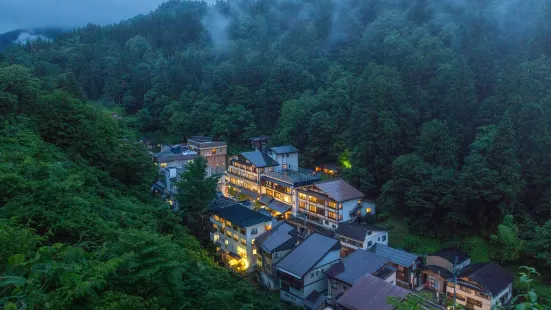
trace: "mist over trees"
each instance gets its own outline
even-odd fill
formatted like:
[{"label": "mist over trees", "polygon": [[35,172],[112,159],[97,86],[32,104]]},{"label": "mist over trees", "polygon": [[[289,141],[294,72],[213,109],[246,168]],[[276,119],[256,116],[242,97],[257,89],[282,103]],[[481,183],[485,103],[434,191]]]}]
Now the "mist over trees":
[{"label": "mist over trees", "polygon": [[[49,101],[64,101],[54,90],[58,88],[78,99],[86,99],[120,107],[137,118],[131,126],[161,142],[180,142],[190,135],[210,135],[227,141],[234,147],[247,146],[247,139],[259,134],[271,134],[273,143],[292,144],[300,149],[306,166],[316,163],[346,160],[351,166],[344,175],[369,196],[379,197],[379,212],[398,214],[406,218],[412,231],[442,237],[460,234],[495,234],[494,245],[520,238],[525,241],[526,253],[549,267],[550,250],[540,238],[549,238],[551,211],[551,12],[549,0],[238,0],[217,2],[171,1],[162,4],[157,11],[106,27],[90,25],[57,38],[54,43],[36,42],[0,53],[3,70],[11,63],[29,67],[37,78],[32,81],[44,92],[53,92]],[[1,110],[17,111],[18,102],[6,91],[11,86],[0,80],[0,99],[9,102]],[[44,118],[55,117],[55,113],[44,110]],[[514,224],[505,215],[514,215]],[[95,154],[92,163],[103,155]]]}]

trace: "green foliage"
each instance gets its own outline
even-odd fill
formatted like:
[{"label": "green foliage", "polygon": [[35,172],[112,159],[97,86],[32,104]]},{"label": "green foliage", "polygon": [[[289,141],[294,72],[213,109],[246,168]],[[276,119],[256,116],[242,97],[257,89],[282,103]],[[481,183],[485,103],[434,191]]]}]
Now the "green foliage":
[{"label": "green foliage", "polygon": [[543,310],[544,306],[538,302],[538,295],[534,289],[532,288],[531,283],[534,281],[533,276],[538,276],[540,275],[534,268],[526,266],[522,266],[518,269],[522,271],[519,274],[519,279],[520,283],[524,288],[521,294],[514,296],[511,300],[508,307],[504,308],[505,309],[523,310],[527,309],[532,310]]},{"label": "green foliage", "polygon": [[512,215],[506,215],[504,218],[502,223],[497,227],[497,233],[490,236],[489,251],[490,249],[490,257],[494,260],[502,262],[517,261],[523,250],[524,245],[524,241],[521,240],[518,235],[518,230],[514,222],[514,219]]},{"label": "green foliage", "polygon": [[181,215],[185,218],[187,223],[197,236],[204,236],[205,232],[208,206],[211,201],[216,197],[217,186],[219,175],[207,176],[207,161],[204,157],[199,157],[187,163],[185,171],[181,175],[181,180],[176,185],[179,189],[176,197]]},{"label": "green foliage", "polygon": [[551,266],[551,220],[549,220],[543,225],[535,228],[535,233],[532,239],[528,241],[527,248],[528,252],[542,262],[547,266]]},{"label": "green foliage", "polygon": [[[33,93],[35,79],[24,69],[15,66],[15,71],[10,73],[9,78],[18,77],[2,91],[17,95],[19,106],[0,125],[0,257],[0,309],[148,309],[281,309],[281,304],[272,302],[248,283],[233,276],[214,262],[180,223],[180,219],[161,201],[149,196],[149,187],[156,171],[142,145],[124,138],[123,134],[134,134],[104,111],[76,98],[66,90],[40,91],[40,97]],[[201,157],[190,165],[188,180],[193,193],[182,191],[187,200],[181,200],[188,218],[204,216],[205,208],[216,189],[217,177],[204,179],[206,164]]]}]

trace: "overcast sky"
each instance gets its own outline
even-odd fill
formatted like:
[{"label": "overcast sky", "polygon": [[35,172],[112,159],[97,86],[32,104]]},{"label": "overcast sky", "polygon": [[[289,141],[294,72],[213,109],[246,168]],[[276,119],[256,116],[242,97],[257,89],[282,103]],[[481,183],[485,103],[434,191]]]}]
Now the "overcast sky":
[{"label": "overcast sky", "polygon": [[0,0],[0,33],[6,32],[17,29],[50,26],[70,27],[84,25],[88,23],[105,24],[113,23],[139,14],[146,13],[157,8],[159,4],[167,0]]}]

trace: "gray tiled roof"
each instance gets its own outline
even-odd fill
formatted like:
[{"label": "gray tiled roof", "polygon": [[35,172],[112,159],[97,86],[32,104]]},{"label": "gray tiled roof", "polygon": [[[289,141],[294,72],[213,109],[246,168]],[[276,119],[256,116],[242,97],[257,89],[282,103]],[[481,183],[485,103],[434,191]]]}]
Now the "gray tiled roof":
[{"label": "gray tiled roof", "polygon": [[255,151],[245,152],[241,153],[242,156],[250,162],[256,167],[259,168],[279,165],[278,162],[273,159],[269,156],[263,152],[256,150]]},{"label": "gray tiled roof", "polygon": [[315,183],[314,185],[321,190],[331,198],[337,202],[341,202],[361,198],[365,195],[345,181],[341,179],[336,179],[332,180]]},{"label": "gray tiled roof", "polygon": [[271,150],[277,154],[278,154],[296,153],[300,151],[295,147],[291,145],[289,145],[285,146],[271,147]]},{"label": "gray tiled roof", "polygon": [[272,230],[266,232],[261,235],[255,239],[255,243],[264,250],[268,252],[272,252],[278,250],[290,249],[293,247],[296,240],[296,232],[294,228],[290,225],[284,222],[273,226]]},{"label": "gray tiled roof", "polygon": [[387,301],[388,297],[396,297],[400,299],[409,294],[407,290],[371,275],[367,275],[367,276],[357,281],[355,285],[344,293],[337,301],[338,304],[350,310],[370,310],[374,309],[381,310],[390,310],[394,308],[393,306],[389,305]]},{"label": "gray tiled roof", "polygon": [[387,258],[376,254],[372,252],[361,249],[358,249],[345,258],[340,262],[329,269],[326,273],[329,276],[352,285],[367,274],[373,274],[391,261]]},{"label": "gray tiled roof", "polygon": [[364,241],[366,236],[369,231],[385,231],[385,230],[374,225],[370,224],[345,223],[344,223],[340,223],[336,231],[336,234],[352,239],[359,241]]},{"label": "gray tiled roof", "polygon": [[475,282],[490,292],[494,296],[496,296],[505,289],[513,282],[513,278],[507,271],[497,264],[493,262],[488,262],[486,263],[481,263],[469,265],[463,268],[459,276],[461,278],[466,277]]},{"label": "gray tiled roof", "polygon": [[377,243],[370,249],[377,254],[385,257],[391,260],[392,262],[404,267],[409,267],[417,260],[418,256],[410,253],[406,251],[400,250],[378,243]]},{"label": "gray tiled roof", "polygon": [[276,266],[279,270],[283,270],[289,273],[302,277],[320,261],[326,254],[332,250],[337,250],[340,248],[340,244],[338,240],[317,233],[313,233],[278,262]]},{"label": "gray tiled roof", "polygon": [[232,205],[221,208],[211,210],[213,214],[217,215],[226,220],[230,221],[232,225],[236,225],[243,228],[253,226],[262,223],[271,221],[271,218],[264,215],[258,212],[252,210],[238,203]]}]

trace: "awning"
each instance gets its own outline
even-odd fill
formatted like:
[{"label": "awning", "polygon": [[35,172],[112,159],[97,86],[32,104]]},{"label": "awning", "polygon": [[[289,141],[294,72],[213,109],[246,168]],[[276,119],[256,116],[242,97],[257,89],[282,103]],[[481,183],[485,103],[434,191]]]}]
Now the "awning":
[{"label": "awning", "polygon": [[242,190],[241,188],[241,193],[246,196],[254,200],[258,199],[259,195],[257,193],[247,189],[243,188]]},{"label": "awning", "polygon": [[270,208],[270,209],[283,214],[291,209],[291,206],[276,200],[274,200],[266,207]]},{"label": "awning", "polygon": [[264,194],[262,194],[259,199],[259,202],[267,206],[274,198],[271,196]]},{"label": "awning", "polygon": [[229,256],[238,260],[241,260],[242,258],[241,256],[232,252],[227,252],[227,253]]}]

